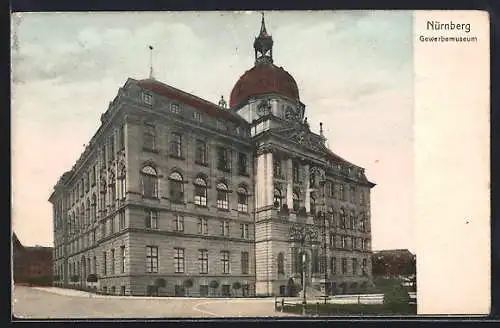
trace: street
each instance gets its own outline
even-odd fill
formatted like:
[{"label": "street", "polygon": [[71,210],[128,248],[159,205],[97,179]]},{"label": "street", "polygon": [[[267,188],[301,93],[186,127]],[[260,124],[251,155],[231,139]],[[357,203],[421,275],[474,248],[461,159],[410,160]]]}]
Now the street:
[{"label": "street", "polygon": [[155,297],[133,297],[94,295],[84,292],[51,287],[40,288],[21,286],[15,286],[13,292],[13,313],[16,318],[35,319],[58,319],[69,318],[73,319],[96,318],[106,319],[111,318],[201,318],[228,317],[253,317],[292,316],[274,311],[274,299],[269,298],[259,299],[255,298],[241,299],[179,298]]}]

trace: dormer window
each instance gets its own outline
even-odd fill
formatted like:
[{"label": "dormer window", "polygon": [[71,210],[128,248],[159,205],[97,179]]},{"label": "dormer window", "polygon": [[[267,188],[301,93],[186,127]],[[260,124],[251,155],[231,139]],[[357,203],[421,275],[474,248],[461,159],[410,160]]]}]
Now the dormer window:
[{"label": "dormer window", "polygon": [[195,111],[193,114],[193,117],[196,122],[200,122],[202,121],[202,117],[200,112]]},{"label": "dormer window", "polygon": [[221,130],[226,130],[227,128],[227,126],[225,122],[221,120],[217,120],[217,128]]},{"label": "dormer window", "polygon": [[171,112],[175,114],[180,114],[180,105],[176,103],[172,103],[171,106]]},{"label": "dormer window", "polygon": [[142,101],[147,104],[150,105],[152,105],[153,101],[153,97],[152,94],[151,94],[147,92],[143,92],[142,95]]}]

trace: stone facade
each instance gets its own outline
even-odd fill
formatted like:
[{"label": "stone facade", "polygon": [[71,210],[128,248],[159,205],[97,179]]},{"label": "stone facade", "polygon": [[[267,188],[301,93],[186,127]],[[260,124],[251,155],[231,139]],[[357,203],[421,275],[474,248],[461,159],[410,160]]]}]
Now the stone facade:
[{"label": "stone facade", "polygon": [[[365,291],[371,284],[370,189],[375,185],[366,179],[363,169],[339,157],[326,147],[324,135],[311,132],[305,116],[305,107],[298,98],[298,89],[292,77],[272,64],[272,51],[264,47],[273,45],[267,39],[257,44],[268,59],[257,58],[256,65],[268,65],[245,76],[233,89],[230,110],[223,100],[217,105],[152,79],[140,80],[128,79],[101,118],[102,124],[73,168],[62,176],[49,200],[54,206],[54,270],[58,285],[92,286],[106,293],[132,295],[207,295],[242,296],[283,294],[290,282],[300,283],[302,272],[300,254],[307,254],[305,277],[308,285],[334,293]],[[291,235],[291,230],[307,227],[315,231],[316,239],[301,243]],[[86,282],[90,273],[98,275],[98,283]],[[267,71],[266,76],[256,77],[257,71]]]}]

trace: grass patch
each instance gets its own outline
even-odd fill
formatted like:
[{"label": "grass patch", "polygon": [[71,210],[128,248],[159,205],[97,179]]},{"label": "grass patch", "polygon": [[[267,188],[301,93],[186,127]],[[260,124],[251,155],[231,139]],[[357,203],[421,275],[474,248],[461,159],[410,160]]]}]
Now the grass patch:
[{"label": "grass patch", "polygon": [[[306,304],[306,313],[309,315],[324,315],[328,316],[351,315],[416,315],[417,311],[416,305],[403,304]],[[283,311],[287,313],[302,314],[302,304],[287,305],[285,304]]]}]

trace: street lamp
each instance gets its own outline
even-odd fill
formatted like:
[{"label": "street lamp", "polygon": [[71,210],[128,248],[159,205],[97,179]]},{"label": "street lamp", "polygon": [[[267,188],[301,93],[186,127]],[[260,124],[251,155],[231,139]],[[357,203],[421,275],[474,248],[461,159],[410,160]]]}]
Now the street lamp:
[{"label": "street lamp", "polygon": [[317,231],[312,227],[306,224],[301,225],[295,225],[291,226],[290,230],[290,234],[292,241],[299,244],[302,255],[302,291],[303,289],[302,314],[305,315],[306,313],[306,306],[307,302],[306,295],[306,254],[305,252],[306,244],[311,244],[317,241]]}]

